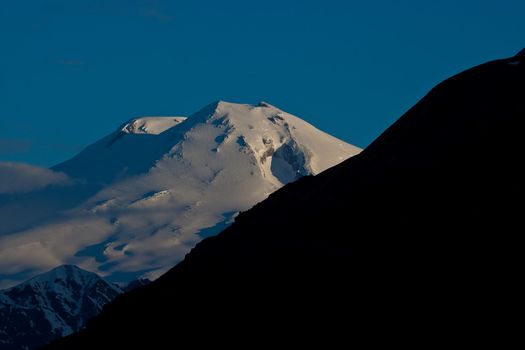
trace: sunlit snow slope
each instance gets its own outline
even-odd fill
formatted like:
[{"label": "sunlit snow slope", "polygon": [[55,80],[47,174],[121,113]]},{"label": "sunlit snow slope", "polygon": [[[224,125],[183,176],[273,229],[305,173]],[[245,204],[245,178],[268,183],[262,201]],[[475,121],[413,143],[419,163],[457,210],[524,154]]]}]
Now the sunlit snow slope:
[{"label": "sunlit snow slope", "polygon": [[[73,158],[52,168],[74,179],[75,185],[59,189],[48,189],[17,198],[18,208],[8,201],[0,209],[11,213],[27,215],[27,220],[12,219],[8,230],[0,238],[0,277],[4,276],[4,287],[36,273],[64,263],[75,264],[105,276],[113,281],[124,282],[142,276],[154,278],[179,261],[202,238],[219,232],[228,225],[236,214],[251,207],[285,184],[305,175],[316,174],[358,153],[360,149],[324,133],[302,120],[265,103],[255,105],[221,102],[209,105],[188,118],[176,117],[160,117],[135,119],[123,125],[115,132],[90,146]],[[23,213],[22,201],[33,207],[30,213]]]}]

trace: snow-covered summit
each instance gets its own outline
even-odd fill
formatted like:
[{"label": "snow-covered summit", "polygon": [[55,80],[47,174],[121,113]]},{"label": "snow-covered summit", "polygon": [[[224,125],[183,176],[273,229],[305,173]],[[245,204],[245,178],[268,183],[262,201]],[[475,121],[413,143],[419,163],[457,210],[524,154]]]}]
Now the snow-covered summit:
[{"label": "snow-covered summit", "polygon": [[125,123],[120,129],[122,132],[130,134],[150,134],[157,135],[172,127],[173,127],[184,121],[187,118],[178,116],[172,117],[142,117],[133,119]]},{"label": "snow-covered summit", "polygon": [[[310,124],[267,103],[263,102],[256,105],[231,103],[223,101],[218,101],[207,106],[190,117],[184,124],[167,132],[167,136],[172,134],[174,138],[183,134],[184,140],[170,151],[171,154],[188,154],[189,150],[200,153],[188,156],[208,159],[207,167],[217,159],[224,165],[228,160],[217,154],[226,151],[232,154],[248,154],[264,178],[276,185],[281,186],[302,176],[316,174],[338,163],[352,155],[359,153],[360,149],[335,138],[317,129]],[[201,147],[207,143],[209,147]]]},{"label": "snow-covered summit", "polygon": [[86,288],[102,281],[111,289],[118,293],[122,292],[118,286],[108,283],[102,279],[95,273],[82,269],[77,266],[69,264],[65,264],[54,268],[47,272],[36,276],[14,287],[4,290],[8,294],[15,290],[22,290],[29,287],[42,290],[51,289],[56,291],[66,284],[75,283]]},{"label": "snow-covered summit", "polygon": [[252,104],[240,104],[218,101],[203,108],[186,119],[174,117],[137,118],[125,124],[114,132],[89,146],[73,158],[52,168],[74,178],[78,185],[39,195],[37,202],[28,201],[35,207],[28,213],[15,207],[9,213],[19,212],[20,216],[37,215],[44,208],[62,208],[38,224],[0,237],[0,273],[8,274],[11,279],[23,278],[21,273],[30,269],[41,271],[63,263],[71,263],[101,274],[112,281],[125,282],[141,277],[154,278],[179,261],[201,239],[219,232],[231,223],[237,213],[248,209],[282,186],[305,175],[314,175],[360,152],[360,149],[323,132],[301,119],[266,103]]}]

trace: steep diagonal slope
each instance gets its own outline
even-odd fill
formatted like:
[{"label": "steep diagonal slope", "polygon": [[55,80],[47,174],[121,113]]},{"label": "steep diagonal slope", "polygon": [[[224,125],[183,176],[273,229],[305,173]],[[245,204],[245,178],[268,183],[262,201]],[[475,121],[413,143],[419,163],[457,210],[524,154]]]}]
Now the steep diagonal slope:
[{"label": "steep diagonal slope", "polygon": [[104,305],[111,301],[122,292],[120,288],[106,281],[95,274],[71,265],[64,265],[7,290],[0,290],[0,348],[5,350],[12,349],[32,349],[45,344],[56,338],[63,337],[82,328],[87,320],[99,313]]},{"label": "steep diagonal slope", "polygon": [[518,235],[521,231],[525,174],[521,162],[525,149],[522,139],[525,121],[525,64],[523,55],[509,59],[490,62],[452,77],[435,88],[361,154],[315,177],[306,177],[281,189],[246,213],[241,214],[233,225],[217,236],[204,240],[179,264],[151,285],[120,297],[83,331],[56,344],[51,349],[90,348],[98,344],[127,346],[141,342],[154,346],[165,343],[198,345],[211,341],[225,345],[258,343],[300,345],[320,340],[325,347],[332,343],[352,345],[366,332],[368,342],[428,344],[488,343],[491,336],[501,345],[505,340],[499,331],[512,332],[517,327],[507,316],[517,305]]},{"label": "steep diagonal slope", "polygon": [[[280,187],[305,175],[316,174],[358,153],[360,149],[328,135],[302,120],[265,103],[254,105],[229,103],[221,101],[209,105],[186,119],[181,117],[152,117],[135,119],[121,126],[117,131],[88,147],[74,158],[53,168],[77,180],[77,185],[61,190],[73,196],[78,189],[81,198],[48,220],[33,222],[29,228],[12,231],[0,238],[0,280],[23,280],[29,276],[25,271],[39,272],[63,263],[74,264],[91,271],[96,271],[113,282],[128,282],[140,277],[155,278],[179,261],[202,238],[214,235],[229,225],[237,213],[248,209]],[[49,201],[56,201],[57,188],[41,192],[41,205],[46,211]],[[18,222],[26,220],[22,206]],[[31,205],[34,194],[24,200]],[[0,205],[0,216],[7,209]]]}]

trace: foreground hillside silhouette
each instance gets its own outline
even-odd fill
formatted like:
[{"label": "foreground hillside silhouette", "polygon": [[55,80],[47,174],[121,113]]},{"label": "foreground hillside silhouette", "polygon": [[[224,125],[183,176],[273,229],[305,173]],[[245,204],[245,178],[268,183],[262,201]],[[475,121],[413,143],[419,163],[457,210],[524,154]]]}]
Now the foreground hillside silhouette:
[{"label": "foreground hillside silhouette", "polygon": [[427,343],[485,342],[503,329],[512,333],[513,323],[507,315],[513,312],[517,300],[519,236],[523,225],[523,172],[525,101],[525,62],[522,54],[512,58],[490,62],[466,71],[441,83],[402,117],[362,153],[315,177],[306,177],[278,191],[252,209],[240,215],[232,226],[217,236],[205,239],[180,263],[154,283],[119,297],[81,332],[56,343],[51,349],[90,349],[100,345],[125,348],[144,342],[155,348],[177,348],[187,343],[197,346],[203,344],[252,346],[262,343],[304,345],[316,340],[325,345],[338,341],[349,345],[365,335],[371,342],[392,342],[417,343],[420,338]]}]

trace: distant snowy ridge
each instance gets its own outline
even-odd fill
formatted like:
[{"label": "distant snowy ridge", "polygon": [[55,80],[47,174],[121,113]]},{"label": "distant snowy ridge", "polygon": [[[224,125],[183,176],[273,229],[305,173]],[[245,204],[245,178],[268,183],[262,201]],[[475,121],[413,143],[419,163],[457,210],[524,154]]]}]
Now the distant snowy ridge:
[{"label": "distant snowy ridge", "polygon": [[317,174],[360,152],[357,148],[319,130],[308,123],[267,103],[237,104],[220,101],[209,105],[189,117],[151,117],[137,118],[125,123],[114,132],[89,146],[73,158],[52,168],[76,180],[74,186],[50,189],[18,197],[0,208],[0,216],[5,213],[4,232],[0,227],[0,278],[5,286],[57,265],[70,263],[98,273],[114,282],[127,282],[141,277],[153,279],[181,260],[188,251],[204,237],[216,234],[229,225],[238,212],[248,209],[282,186],[303,176]]},{"label": "distant snowy ridge", "polygon": [[44,344],[50,340],[70,334],[82,328],[88,320],[98,314],[104,306],[122,292],[119,287],[106,281],[97,275],[72,265],[63,265],[21,284],[6,290],[0,290],[0,349],[30,349]]}]

